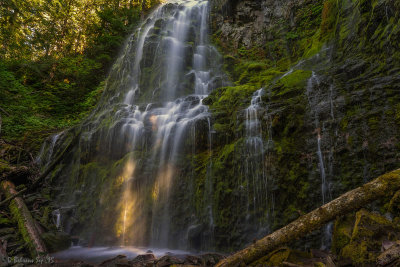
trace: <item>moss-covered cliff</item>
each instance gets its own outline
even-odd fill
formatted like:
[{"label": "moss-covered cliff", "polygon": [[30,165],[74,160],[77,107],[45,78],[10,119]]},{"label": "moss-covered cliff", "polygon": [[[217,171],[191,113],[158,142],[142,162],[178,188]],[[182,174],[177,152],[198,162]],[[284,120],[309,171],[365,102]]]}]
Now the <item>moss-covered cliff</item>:
[{"label": "moss-covered cliff", "polygon": [[225,67],[236,86],[215,90],[207,100],[213,113],[214,135],[213,171],[215,186],[215,213],[218,217],[216,231],[222,236],[220,245],[226,245],[226,237],[223,233],[229,232],[230,246],[238,246],[251,240],[244,213],[250,216],[245,207],[232,203],[241,203],[247,194],[240,189],[252,181],[243,169],[246,155],[242,153],[245,121],[243,110],[249,105],[252,93],[262,87],[264,91],[261,113],[265,155],[264,166],[267,174],[269,199],[262,207],[266,217],[262,218],[260,211],[254,210],[254,221],[258,221],[272,230],[284,225],[302,214],[382,173],[399,167],[399,148],[398,92],[400,84],[398,52],[399,48],[400,5],[394,1],[211,1],[213,36],[215,42],[225,56]]}]

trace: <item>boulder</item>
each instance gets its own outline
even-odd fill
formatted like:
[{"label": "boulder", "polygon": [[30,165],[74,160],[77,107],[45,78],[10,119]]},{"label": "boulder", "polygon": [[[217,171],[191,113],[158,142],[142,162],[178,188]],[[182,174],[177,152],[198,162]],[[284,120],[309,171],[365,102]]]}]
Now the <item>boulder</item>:
[{"label": "boulder", "polygon": [[341,228],[336,227],[333,236],[333,247],[340,257],[351,259],[353,265],[374,264],[381,251],[382,245],[385,241],[396,240],[400,237],[399,226],[395,224],[382,215],[362,209],[356,213],[354,225],[351,231],[351,237],[349,237],[349,225]]},{"label": "boulder", "polygon": [[155,262],[155,266],[158,267],[164,267],[173,265],[182,264],[184,263],[184,260],[181,259],[173,256],[171,255],[167,255],[162,257]]},{"label": "boulder", "polygon": [[145,254],[139,255],[136,257],[131,261],[129,261],[129,264],[132,266],[136,267],[147,266],[148,264],[152,264],[156,259],[156,257],[151,252]]},{"label": "boulder", "polygon": [[117,255],[117,256],[111,259],[106,260],[102,262],[99,266],[102,267],[126,267],[131,266],[128,261],[126,256],[124,255]]}]

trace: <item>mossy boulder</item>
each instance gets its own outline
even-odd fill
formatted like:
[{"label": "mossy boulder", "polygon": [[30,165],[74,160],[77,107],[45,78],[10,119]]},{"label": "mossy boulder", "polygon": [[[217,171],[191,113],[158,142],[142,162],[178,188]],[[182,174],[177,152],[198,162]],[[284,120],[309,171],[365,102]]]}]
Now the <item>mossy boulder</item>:
[{"label": "mossy boulder", "polygon": [[335,222],[334,227],[332,238],[332,252],[336,254],[339,254],[341,250],[342,249],[348,244],[350,243],[352,235],[355,217],[354,214],[352,214],[337,219]]},{"label": "mossy boulder", "polygon": [[388,204],[388,211],[395,215],[397,217],[399,217],[400,215],[400,191],[398,191],[393,197]]},{"label": "mossy boulder", "polygon": [[[349,226],[348,221],[342,224],[338,223],[335,225],[334,242],[334,247],[336,251],[340,251],[339,255],[343,258],[350,258],[353,264],[360,265],[367,264],[375,262],[377,257],[380,253],[382,242],[388,240],[396,240],[400,237],[399,232],[399,225],[395,224],[382,215],[362,209],[355,214],[355,222],[352,231],[350,240],[348,240]],[[342,249],[339,248],[344,245]]]}]

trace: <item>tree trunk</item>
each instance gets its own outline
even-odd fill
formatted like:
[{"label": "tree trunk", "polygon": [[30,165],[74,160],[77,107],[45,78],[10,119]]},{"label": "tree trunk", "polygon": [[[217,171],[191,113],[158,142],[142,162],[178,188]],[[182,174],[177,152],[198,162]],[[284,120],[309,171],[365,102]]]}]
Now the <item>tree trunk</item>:
[{"label": "tree trunk", "polygon": [[[45,245],[41,238],[39,233],[36,227],[35,222],[21,197],[15,197],[11,202],[9,206],[11,212],[14,218],[18,224],[18,229],[27,245],[30,251],[32,258],[40,254],[48,252]],[[17,192],[13,183],[9,181],[1,181],[1,186],[7,198],[9,198],[18,193]]]},{"label": "tree trunk", "polygon": [[288,242],[293,241],[321,227],[330,221],[334,220],[338,216],[357,210],[366,204],[384,196],[390,196],[400,189],[400,169],[385,174],[366,184],[344,194],[332,201],[299,218],[293,222],[256,242],[248,247],[238,252],[219,262],[216,266],[245,266],[264,256],[269,252]]}]

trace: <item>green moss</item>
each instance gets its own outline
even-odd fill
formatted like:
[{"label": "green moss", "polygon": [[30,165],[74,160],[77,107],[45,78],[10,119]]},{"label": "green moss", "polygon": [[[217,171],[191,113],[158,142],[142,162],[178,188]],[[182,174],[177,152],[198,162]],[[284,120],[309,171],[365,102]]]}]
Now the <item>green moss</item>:
[{"label": "green moss", "polygon": [[287,248],[281,248],[272,252],[260,259],[250,264],[250,266],[282,266],[283,261],[284,262],[288,262],[302,265],[304,261],[311,258],[311,257],[310,253],[294,250]]},{"label": "green moss", "polygon": [[41,235],[41,237],[45,244],[47,249],[51,253],[66,249],[70,247],[71,243],[71,241],[70,236],[64,233],[60,232],[47,232]]},{"label": "green moss", "polygon": [[255,262],[250,265],[253,266],[260,266],[258,265],[267,266],[279,266],[283,262],[287,260],[290,254],[290,249],[286,248],[280,248],[270,253],[264,257]]},{"label": "green moss", "polygon": [[348,244],[350,243],[353,229],[354,221],[355,217],[350,215],[340,218],[335,221],[333,233],[332,238],[332,250],[335,254],[339,255],[341,250]]},{"label": "green moss", "polygon": [[397,191],[395,195],[392,198],[388,204],[388,211],[394,214],[395,215],[400,216],[400,191]]},{"label": "green moss", "polygon": [[277,93],[280,95],[280,94],[284,94],[289,91],[297,88],[301,88],[304,89],[306,85],[307,81],[311,76],[312,72],[311,71],[297,70],[287,75],[279,80],[278,85],[279,83],[283,85],[285,89],[281,92]]},{"label": "green moss", "polygon": [[[22,238],[30,253],[32,257],[36,257],[36,250],[32,240],[31,241],[30,235],[27,230],[24,224],[25,220],[22,216],[20,211],[15,202],[16,201],[11,201],[10,205],[9,206],[11,213],[12,213],[14,222],[18,224],[18,231]],[[32,221],[34,219],[29,215],[31,214],[26,214],[24,215],[28,217],[28,220]]]},{"label": "green moss", "polygon": [[3,226],[8,226],[13,224],[11,220],[8,218],[0,216],[0,225]]},{"label": "green moss", "polygon": [[384,217],[379,214],[369,212],[363,209],[356,213],[354,227],[351,236],[350,243],[347,239],[348,235],[348,229],[342,230],[342,237],[337,239],[343,241],[344,238],[346,242],[337,242],[336,248],[337,252],[344,243],[348,242],[343,248],[340,253],[341,256],[345,258],[350,258],[354,264],[366,264],[375,262],[376,258],[379,254],[382,241],[387,240],[396,240],[398,235],[399,227],[394,224]]},{"label": "green moss", "polygon": [[368,245],[367,241],[364,241],[364,240],[359,243],[351,243],[345,246],[342,251],[342,256],[346,258],[351,258],[352,262],[358,265],[361,264],[371,263],[375,261],[376,257],[374,257],[372,253],[368,251]]},{"label": "green moss", "polygon": [[46,206],[43,211],[43,213],[42,217],[40,221],[42,225],[48,226],[49,218],[49,217],[51,210],[49,206]]}]

